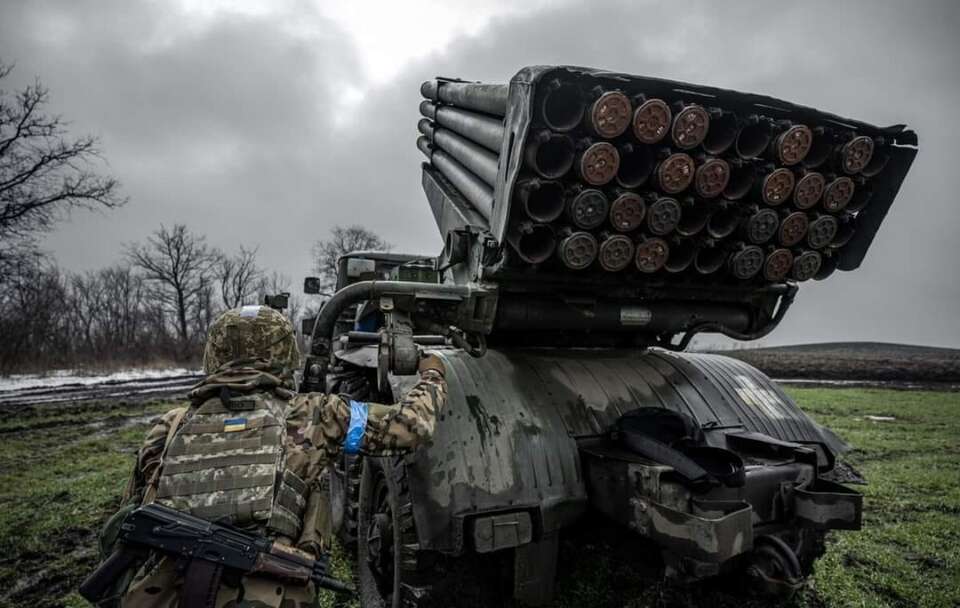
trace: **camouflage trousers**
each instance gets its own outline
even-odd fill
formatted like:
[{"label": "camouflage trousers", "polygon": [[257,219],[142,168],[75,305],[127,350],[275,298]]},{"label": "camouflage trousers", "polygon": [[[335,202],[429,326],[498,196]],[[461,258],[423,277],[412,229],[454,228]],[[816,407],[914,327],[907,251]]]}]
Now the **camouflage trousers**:
[{"label": "camouflage trousers", "polygon": [[[241,579],[239,587],[230,586],[227,582],[222,582],[213,608],[312,608],[315,604],[316,592],[312,583],[307,586],[286,584],[270,579],[252,576],[246,576]],[[121,608],[178,608],[180,599],[180,590],[183,582],[176,570],[175,561],[163,557],[157,564],[155,568],[133,583],[121,601]]]}]

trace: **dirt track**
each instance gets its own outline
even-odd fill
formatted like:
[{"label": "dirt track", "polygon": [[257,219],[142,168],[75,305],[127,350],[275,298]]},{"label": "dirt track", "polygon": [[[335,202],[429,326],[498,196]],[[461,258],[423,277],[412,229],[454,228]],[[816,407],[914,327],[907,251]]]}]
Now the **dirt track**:
[{"label": "dirt track", "polygon": [[0,411],[9,412],[26,405],[42,405],[81,401],[172,396],[185,393],[202,377],[197,374],[162,378],[144,378],[128,380],[114,380],[93,384],[69,384],[56,386],[24,388],[8,390],[0,390]]}]

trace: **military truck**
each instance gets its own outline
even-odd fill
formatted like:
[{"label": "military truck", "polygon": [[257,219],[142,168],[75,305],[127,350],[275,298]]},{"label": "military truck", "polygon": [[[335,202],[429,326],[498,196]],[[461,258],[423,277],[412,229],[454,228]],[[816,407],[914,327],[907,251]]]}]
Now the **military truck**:
[{"label": "military truck", "polygon": [[[355,252],[340,259],[337,289],[309,327],[311,335],[301,390],[329,390],[358,399],[395,399],[414,381],[419,348],[438,350],[448,369],[449,398],[431,445],[397,458],[340,458],[330,483],[333,527],[355,554],[363,606],[457,605],[444,592],[451,563],[491,560],[508,567],[492,573],[489,588],[504,585],[520,604],[544,605],[552,599],[560,534],[592,513],[620,526],[631,539],[657,547],[665,576],[688,581],[729,574],[743,575],[754,589],[787,595],[800,586],[821,551],[827,530],[855,530],[861,526],[862,496],[832,479],[845,443],[809,418],[770,378],[746,364],[724,356],[684,352],[701,332],[750,341],[766,336],[782,321],[803,282],[836,278],[859,267],[917,152],[917,135],[901,125],[882,128],[768,97],[684,83],[568,66],[522,68],[506,85],[438,78],[423,84],[418,146],[428,159],[422,166],[422,186],[445,244],[439,256]],[[316,281],[308,278],[304,291],[317,292]]]}]

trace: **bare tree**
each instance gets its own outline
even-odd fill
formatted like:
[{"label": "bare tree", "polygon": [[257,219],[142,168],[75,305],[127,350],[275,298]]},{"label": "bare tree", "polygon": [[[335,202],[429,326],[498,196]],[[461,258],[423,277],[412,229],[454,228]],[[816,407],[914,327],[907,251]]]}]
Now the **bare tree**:
[{"label": "bare tree", "polygon": [[177,224],[171,229],[162,226],[143,244],[131,244],[126,247],[126,254],[131,263],[142,272],[151,289],[150,295],[163,306],[164,312],[172,316],[182,355],[186,353],[195,334],[190,326],[205,323],[210,314],[212,271],[220,255],[216,250],[208,246],[204,237],[190,232],[185,225]]},{"label": "bare tree", "polygon": [[112,208],[123,204],[126,200],[119,195],[119,185],[116,179],[100,175],[95,169],[96,161],[100,160],[99,141],[93,136],[69,137],[64,120],[60,116],[44,113],[44,107],[49,101],[48,90],[38,81],[15,93],[2,88],[2,82],[11,72],[14,66],[0,62],[0,258],[11,256],[16,251],[15,241],[30,242],[39,234],[50,229],[65,212],[77,208]]},{"label": "bare tree", "polygon": [[65,302],[67,298],[66,286],[60,271],[42,256],[23,256],[19,262],[19,266],[0,292],[0,373],[41,365],[62,364],[70,355],[70,339],[62,322],[67,313]]},{"label": "bare tree", "polygon": [[359,225],[352,225],[347,227],[335,226],[331,231],[331,235],[329,239],[316,242],[313,247],[313,254],[315,262],[314,269],[327,291],[332,291],[336,283],[337,269],[337,260],[343,255],[354,251],[367,250],[389,251],[392,246],[375,233]]},{"label": "bare tree", "polygon": [[263,271],[257,266],[256,259],[257,249],[247,249],[241,246],[239,252],[233,256],[222,255],[217,261],[214,271],[219,284],[221,300],[224,308],[229,309],[254,302],[257,298],[258,291],[264,278]]}]

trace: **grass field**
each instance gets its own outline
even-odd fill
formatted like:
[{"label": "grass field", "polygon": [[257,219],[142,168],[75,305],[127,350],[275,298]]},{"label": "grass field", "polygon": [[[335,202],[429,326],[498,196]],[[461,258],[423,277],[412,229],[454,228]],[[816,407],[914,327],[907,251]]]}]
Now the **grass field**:
[{"label": "grass field", "polygon": [[[805,410],[857,447],[846,458],[871,481],[860,489],[866,493],[864,531],[831,535],[827,554],[819,562],[810,586],[791,602],[795,607],[960,606],[960,393],[843,389],[790,389]],[[132,464],[132,455],[150,417],[170,407],[169,401],[132,404],[115,403],[53,408],[30,408],[5,415],[0,423],[0,606],[84,606],[74,588],[96,562],[95,531],[115,506]],[[643,608],[658,606],[767,606],[716,589],[714,584],[678,589],[637,576],[636,565],[603,540],[581,532],[563,543],[557,607],[589,606]],[[894,421],[872,421],[865,416],[893,416]]]}]

